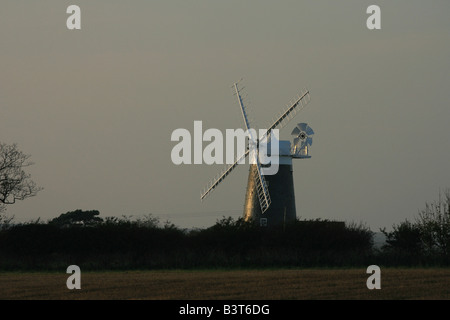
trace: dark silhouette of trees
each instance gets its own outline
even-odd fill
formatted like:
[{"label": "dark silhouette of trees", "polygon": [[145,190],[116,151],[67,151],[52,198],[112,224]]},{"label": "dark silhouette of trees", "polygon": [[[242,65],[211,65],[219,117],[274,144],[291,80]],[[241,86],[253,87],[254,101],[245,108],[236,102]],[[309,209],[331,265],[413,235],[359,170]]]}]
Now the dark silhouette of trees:
[{"label": "dark silhouette of trees", "polygon": [[297,221],[280,228],[262,228],[243,219],[223,218],[209,228],[189,230],[181,229],[168,222],[161,225],[158,219],[150,215],[135,219],[129,217],[100,219],[98,210],[83,211],[75,209],[47,222],[16,224],[0,231],[0,270],[16,270],[20,269],[35,270],[52,270],[71,264],[76,264],[85,269],[141,269],[164,268],[236,268],[311,266],[352,266],[367,265],[371,249],[371,232],[363,227],[353,225],[349,227],[345,223],[322,220],[308,221]]},{"label": "dark silhouette of trees", "polygon": [[423,248],[427,254],[437,253],[446,257],[450,257],[450,190],[446,190],[443,197],[439,193],[439,200],[426,204],[424,209],[420,211],[416,223],[417,227],[420,231]]},{"label": "dark silhouette of trees", "polygon": [[179,228],[169,222],[161,224],[157,218],[150,215],[134,218],[130,216],[100,218],[97,210],[76,210],[65,213],[47,222],[36,221],[29,223],[11,224],[7,217],[0,214],[0,270],[54,270],[74,263],[87,270],[113,269],[210,268],[268,268],[291,267],[354,267],[367,266],[374,263],[387,266],[450,266],[449,247],[450,193],[444,197],[432,204],[427,204],[414,222],[406,221],[393,226],[393,231],[382,230],[386,237],[386,245],[380,249],[373,247],[373,234],[368,227],[359,224],[317,219],[313,220],[297,220],[278,227],[262,227],[241,218],[224,217],[208,228],[188,230]]},{"label": "dark silhouette of trees", "polygon": [[450,192],[448,189],[443,196],[439,193],[439,199],[431,203],[427,202],[424,209],[420,211],[414,222],[406,220],[398,225],[393,225],[393,232],[386,232],[385,228],[381,230],[386,235],[386,245],[383,247],[384,253],[389,261],[408,265],[415,264],[439,264],[448,265],[450,262]]},{"label": "dark silhouette of trees", "polygon": [[15,216],[9,217],[0,210],[0,231],[4,230],[10,227],[12,222]]},{"label": "dark silhouette of trees", "polygon": [[79,226],[91,226],[99,223],[103,221],[103,219],[97,216],[101,213],[96,210],[82,211],[84,210],[77,209],[77,210],[64,213],[57,217],[49,221],[49,225],[55,225],[60,227]]},{"label": "dark silhouette of trees", "polygon": [[404,250],[408,252],[418,252],[422,249],[421,242],[421,235],[419,227],[415,224],[407,220],[406,220],[398,225],[393,225],[393,232],[387,232],[385,227],[381,231],[386,237],[386,242],[385,249],[394,248],[400,250]]},{"label": "dark silhouette of trees", "polygon": [[25,168],[32,165],[33,163],[29,161],[30,157],[19,150],[16,144],[9,145],[4,143],[0,143],[0,206],[4,206],[0,209],[5,210],[4,204],[13,204],[18,200],[23,200],[27,198],[35,196],[42,188],[37,186],[35,182],[31,180],[31,176],[25,172]]}]

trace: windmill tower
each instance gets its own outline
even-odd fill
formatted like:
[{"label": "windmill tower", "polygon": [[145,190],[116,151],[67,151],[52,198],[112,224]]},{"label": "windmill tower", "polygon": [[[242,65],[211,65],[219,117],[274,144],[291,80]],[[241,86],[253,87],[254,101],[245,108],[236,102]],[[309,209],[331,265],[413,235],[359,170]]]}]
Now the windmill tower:
[{"label": "windmill tower", "polygon": [[261,226],[278,226],[296,220],[296,213],[292,159],[301,159],[310,158],[309,151],[309,147],[312,143],[312,136],[315,132],[305,123],[299,123],[294,129],[290,135],[294,136],[292,147],[290,141],[279,141],[279,167],[278,172],[274,175],[269,175],[265,176],[267,186],[270,193],[271,203],[270,207],[264,212],[262,211],[256,196],[257,188],[255,184],[257,171],[255,169],[255,165],[250,165],[244,211],[244,217],[246,221],[253,221]]},{"label": "windmill tower", "polygon": [[[290,135],[295,136],[292,147],[290,141],[279,141],[278,155],[279,163],[278,172],[273,175],[263,175],[264,167],[260,161],[259,148],[253,149],[248,146],[246,152],[242,155],[237,157],[234,163],[225,168],[217,177],[209,183],[201,194],[202,200],[214,190],[231,172],[240,163],[249,155],[251,159],[244,210],[244,217],[246,221],[253,221],[262,226],[272,226],[281,225],[296,219],[295,199],[292,169],[292,159],[310,158],[309,153],[309,147],[312,142],[311,136],[315,133],[304,123],[299,123]],[[278,116],[268,128],[266,134],[260,137],[259,141],[271,141],[271,130],[283,128],[298,112],[303,109],[310,100],[309,91],[305,91]],[[237,98],[247,132],[251,132],[251,128],[241,94],[241,90],[236,82],[233,86]],[[249,141],[258,144],[254,137],[249,133]]]}]

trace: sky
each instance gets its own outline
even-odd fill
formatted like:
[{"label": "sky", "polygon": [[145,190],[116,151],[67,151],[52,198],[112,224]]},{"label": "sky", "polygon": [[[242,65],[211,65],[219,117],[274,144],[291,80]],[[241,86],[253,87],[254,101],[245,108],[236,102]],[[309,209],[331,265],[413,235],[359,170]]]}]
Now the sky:
[{"label": "sky", "polygon": [[[242,217],[249,165],[239,165],[206,200],[200,201],[200,192],[224,165],[174,165],[171,159],[171,150],[178,143],[171,141],[172,131],[183,127],[193,133],[194,121],[202,121],[203,128],[234,129],[245,127],[231,86],[242,77],[253,127],[264,128],[305,88],[309,89],[312,102],[279,132],[282,139],[290,139],[290,133],[298,122],[307,122],[315,132],[310,159],[294,160],[294,175],[297,215],[300,219],[324,219],[361,223],[376,231],[413,219],[426,203],[437,200],[439,191],[450,187],[450,97],[450,3],[446,0],[423,1],[417,0],[380,1],[374,0],[269,1],[265,0],[227,1],[186,0],[182,1],[52,0],[30,1],[4,0],[0,7],[0,142],[17,143],[20,150],[30,155],[34,165],[27,169],[36,183],[44,188],[37,196],[9,206],[7,211],[16,221],[47,220],[76,209],[100,211],[100,216],[138,216],[151,214],[183,228],[208,227],[224,216]],[[68,5],[77,4],[81,10],[81,30],[69,30],[66,25]],[[370,15],[365,12],[371,4],[381,8],[381,30],[368,30],[366,23]]]}]

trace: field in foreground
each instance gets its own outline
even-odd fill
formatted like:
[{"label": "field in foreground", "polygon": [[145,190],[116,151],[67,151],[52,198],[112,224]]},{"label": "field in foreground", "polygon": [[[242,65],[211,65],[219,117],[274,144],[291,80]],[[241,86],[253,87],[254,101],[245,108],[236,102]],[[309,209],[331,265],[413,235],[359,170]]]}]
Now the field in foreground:
[{"label": "field in foreground", "polygon": [[70,275],[65,273],[65,270],[60,273],[18,273],[8,272],[0,274],[0,299],[13,299],[17,300],[32,299],[95,299],[118,300],[126,299],[201,300],[232,300],[259,299],[263,300],[328,299],[450,299],[450,268],[419,268],[411,269],[381,268],[381,290],[369,290],[366,285],[366,280],[370,275],[366,273],[366,269],[307,269],[285,270],[241,270],[219,271],[212,270],[202,271],[139,271],[117,272],[81,272],[81,290],[69,290],[66,286],[66,280]]}]

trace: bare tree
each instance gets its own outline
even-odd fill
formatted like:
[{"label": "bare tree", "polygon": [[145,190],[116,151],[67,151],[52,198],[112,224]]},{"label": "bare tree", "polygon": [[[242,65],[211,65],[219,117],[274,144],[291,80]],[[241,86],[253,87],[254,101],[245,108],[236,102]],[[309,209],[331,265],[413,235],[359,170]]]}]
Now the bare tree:
[{"label": "bare tree", "polygon": [[426,250],[429,252],[437,251],[446,256],[450,256],[450,190],[448,189],[444,192],[444,196],[443,198],[439,192],[439,200],[432,203],[426,203],[425,209],[420,211],[417,221],[417,224],[421,233],[422,242]]},{"label": "bare tree", "polygon": [[25,168],[34,164],[29,160],[30,156],[25,154],[18,149],[16,144],[9,145],[4,143],[0,143],[0,209],[5,209],[4,205],[13,204],[18,200],[23,200],[27,198],[35,196],[42,188],[37,186],[35,182],[31,180],[31,176],[24,171]]}]

